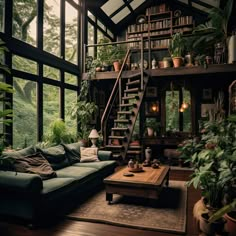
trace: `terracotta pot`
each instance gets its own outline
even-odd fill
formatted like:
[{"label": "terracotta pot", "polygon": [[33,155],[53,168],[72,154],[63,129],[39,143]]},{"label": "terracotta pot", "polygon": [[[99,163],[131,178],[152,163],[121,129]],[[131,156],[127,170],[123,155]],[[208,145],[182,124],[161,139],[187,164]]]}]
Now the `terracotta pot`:
[{"label": "terracotta pot", "polygon": [[200,218],[199,225],[200,229],[204,234],[209,235],[222,234],[220,233],[224,232],[224,228],[225,220],[223,218],[215,222],[211,223],[210,224],[208,220],[209,218],[208,213],[203,213]]},{"label": "terracotta pot", "polygon": [[154,136],[154,130],[152,128],[148,127],[147,126],[147,130],[148,136]]},{"label": "terracotta pot", "polygon": [[235,236],[236,230],[236,211],[233,211],[233,212],[226,214],[224,215],[226,216],[224,216],[227,222],[226,223],[226,231],[228,232],[228,236]]},{"label": "terracotta pot", "polygon": [[119,61],[114,61],[116,62],[113,62],[114,69],[116,72],[120,71],[121,67],[121,65]]},{"label": "terracotta pot", "polygon": [[183,58],[181,57],[173,57],[172,60],[173,60],[173,64],[175,68],[182,66],[183,62]]}]

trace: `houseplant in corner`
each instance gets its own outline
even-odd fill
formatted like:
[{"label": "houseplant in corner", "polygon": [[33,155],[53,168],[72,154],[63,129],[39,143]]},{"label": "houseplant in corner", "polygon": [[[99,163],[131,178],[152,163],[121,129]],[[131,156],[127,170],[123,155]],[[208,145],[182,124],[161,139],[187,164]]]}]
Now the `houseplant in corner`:
[{"label": "houseplant in corner", "polygon": [[235,163],[235,158],[233,158],[236,148],[236,139],[235,135],[236,129],[236,124],[227,120],[215,120],[205,122],[200,144],[202,144],[202,148],[198,150],[193,154],[192,159],[194,170],[188,185],[192,185],[196,188],[200,188],[202,190],[202,194],[207,212],[205,212],[200,220],[200,227],[202,231],[206,230],[205,225],[211,226],[206,233],[210,234],[210,235],[223,228],[224,221],[222,219],[209,223],[209,218],[216,211],[222,207],[225,197],[231,195],[233,183],[235,183],[236,178]]},{"label": "houseplant in corner", "polygon": [[169,46],[169,52],[172,58],[174,67],[180,67],[183,63],[183,55],[185,46],[184,41],[185,41],[183,37],[182,33],[175,33],[172,37]]}]

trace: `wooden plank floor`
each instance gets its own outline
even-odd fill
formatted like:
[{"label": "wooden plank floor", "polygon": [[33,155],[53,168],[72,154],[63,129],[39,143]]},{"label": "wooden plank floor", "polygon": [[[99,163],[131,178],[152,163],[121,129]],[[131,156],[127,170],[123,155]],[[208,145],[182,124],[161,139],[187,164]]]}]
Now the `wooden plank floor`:
[{"label": "wooden plank floor", "polygon": [[[48,236],[46,235],[55,236],[102,236],[106,235],[111,236],[148,236],[168,236],[179,235],[177,234],[164,233],[153,231],[141,230],[124,227],[113,226],[105,224],[92,223],[75,221],[69,220],[63,220],[53,225],[46,228],[31,230],[26,227],[19,224],[16,224],[4,222],[0,222],[0,236]],[[187,236],[195,236],[199,235],[197,228],[192,216],[192,211],[194,203],[200,198],[200,192],[191,187],[188,189],[187,222]],[[182,170],[171,170],[170,175],[170,179],[175,180],[188,180],[188,177],[191,172]]]}]

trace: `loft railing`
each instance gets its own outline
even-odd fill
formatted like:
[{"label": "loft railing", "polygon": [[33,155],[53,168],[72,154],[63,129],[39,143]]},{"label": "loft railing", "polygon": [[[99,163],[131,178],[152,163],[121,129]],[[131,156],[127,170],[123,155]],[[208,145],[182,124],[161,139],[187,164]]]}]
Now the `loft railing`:
[{"label": "loft railing", "polygon": [[[109,98],[105,108],[101,120],[101,130],[103,137],[104,143],[104,145],[107,140],[107,121],[111,113],[112,108],[114,105],[117,94],[119,97],[119,104],[121,104],[122,98],[122,84],[121,82],[122,74],[128,59],[132,50],[128,49],[124,59],[120,70],[117,76],[117,78]],[[141,67],[140,69],[141,73],[141,90],[143,90],[144,79],[143,74],[144,76],[144,67],[143,69],[144,55],[143,36],[141,36],[141,39],[132,40],[126,41],[113,42],[97,44],[84,45],[84,62],[86,61],[85,57],[87,49],[87,48],[92,47],[108,46],[109,45],[127,44],[136,42],[140,42],[141,46],[140,48],[141,52],[141,57],[140,61]],[[83,68],[83,72],[86,72],[85,66],[85,62],[84,64]]]}]

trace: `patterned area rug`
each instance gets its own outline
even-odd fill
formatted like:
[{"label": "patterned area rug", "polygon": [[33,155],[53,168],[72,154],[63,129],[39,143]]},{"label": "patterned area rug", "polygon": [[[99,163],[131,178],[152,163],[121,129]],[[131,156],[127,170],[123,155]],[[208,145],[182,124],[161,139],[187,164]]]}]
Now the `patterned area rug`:
[{"label": "patterned area rug", "polygon": [[67,216],[69,219],[93,222],[98,222],[121,226],[160,231],[171,232],[182,234],[186,232],[186,218],[187,196],[187,188],[184,181],[170,181],[168,188],[163,188],[160,197],[157,201],[140,198],[119,196],[120,195],[113,195],[113,203],[109,206],[105,199],[105,191],[103,190],[90,198],[76,209],[76,210]]}]

